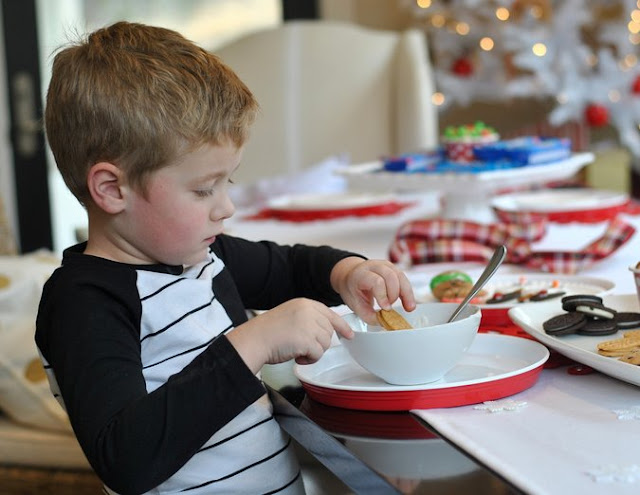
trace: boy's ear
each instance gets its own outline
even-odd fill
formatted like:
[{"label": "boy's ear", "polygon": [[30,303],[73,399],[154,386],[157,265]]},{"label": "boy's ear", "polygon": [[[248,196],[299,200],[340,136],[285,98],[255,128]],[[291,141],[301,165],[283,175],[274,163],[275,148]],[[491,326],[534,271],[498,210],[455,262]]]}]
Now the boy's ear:
[{"label": "boy's ear", "polygon": [[119,213],[123,210],[125,205],[124,196],[124,177],[120,168],[113,164],[108,162],[98,162],[90,168],[87,179],[87,185],[93,201],[98,207],[108,213],[113,214]]}]

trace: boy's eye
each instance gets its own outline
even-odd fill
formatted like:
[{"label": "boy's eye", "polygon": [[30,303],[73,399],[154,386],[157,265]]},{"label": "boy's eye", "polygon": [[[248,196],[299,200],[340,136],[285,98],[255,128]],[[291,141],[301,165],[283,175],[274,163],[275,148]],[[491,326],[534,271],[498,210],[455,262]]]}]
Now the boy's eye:
[{"label": "boy's eye", "polygon": [[199,197],[207,197],[213,195],[214,191],[213,189],[206,189],[202,190],[197,190],[193,192]]}]

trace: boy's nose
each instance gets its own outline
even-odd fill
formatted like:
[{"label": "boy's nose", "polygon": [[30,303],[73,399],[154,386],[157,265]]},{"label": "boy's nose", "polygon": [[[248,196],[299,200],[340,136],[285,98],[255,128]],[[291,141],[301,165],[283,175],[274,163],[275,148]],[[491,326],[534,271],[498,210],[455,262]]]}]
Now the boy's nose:
[{"label": "boy's nose", "polygon": [[221,203],[218,208],[212,209],[211,214],[213,220],[217,220],[230,218],[235,212],[235,206],[232,201],[229,195],[225,194],[223,199]]}]

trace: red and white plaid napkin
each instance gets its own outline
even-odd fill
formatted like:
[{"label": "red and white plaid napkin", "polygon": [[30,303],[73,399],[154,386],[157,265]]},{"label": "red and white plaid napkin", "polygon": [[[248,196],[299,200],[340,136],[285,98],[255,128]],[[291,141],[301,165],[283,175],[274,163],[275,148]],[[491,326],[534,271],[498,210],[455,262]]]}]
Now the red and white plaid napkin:
[{"label": "red and white plaid napkin", "polygon": [[487,225],[467,221],[434,219],[416,220],[405,223],[398,230],[389,251],[389,258],[393,263],[418,264],[437,262],[487,262],[498,245],[505,245],[507,249],[506,263],[520,264],[530,268],[547,272],[573,274],[612,254],[632,237],[635,231],[634,227],[619,218],[611,220],[604,234],[579,251],[533,251],[531,244],[545,237],[547,222],[543,219],[532,220],[528,223],[499,223]]}]

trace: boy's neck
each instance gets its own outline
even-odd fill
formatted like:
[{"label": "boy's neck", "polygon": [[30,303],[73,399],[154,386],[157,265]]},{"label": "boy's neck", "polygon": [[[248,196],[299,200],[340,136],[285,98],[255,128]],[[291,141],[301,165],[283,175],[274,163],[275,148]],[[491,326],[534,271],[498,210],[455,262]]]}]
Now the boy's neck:
[{"label": "boy's neck", "polygon": [[126,241],[119,236],[113,226],[115,220],[114,216],[89,211],[89,218],[87,246],[84,251],[84,254],[122,263],[133,264],[148,264],[153,262],[151,260],[147,261],[142,259],[128,246]]}]

